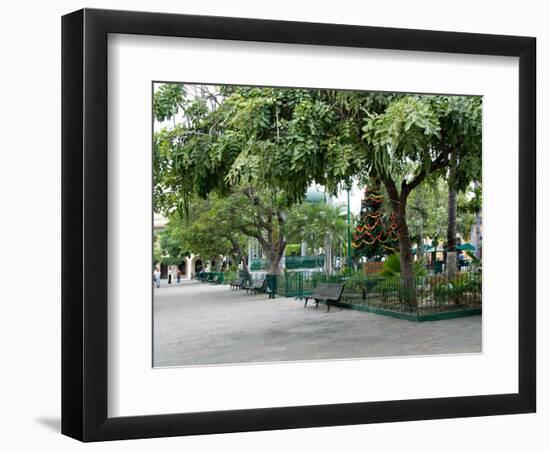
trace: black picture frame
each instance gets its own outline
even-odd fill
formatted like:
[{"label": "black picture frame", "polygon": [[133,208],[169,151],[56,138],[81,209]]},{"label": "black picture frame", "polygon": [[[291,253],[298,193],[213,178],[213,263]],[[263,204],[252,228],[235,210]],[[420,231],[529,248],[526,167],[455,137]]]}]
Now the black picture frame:
[{"label": "black picture frame", "polygon": [[[447,32],[234,18],[84,9],[62,17],[62,433],[83,441],[91,441],[311,427],[536,412],[536,53],[536,38],[528,37]],[[519,260],[518,324],[519,330],[519,392],[506,394],[270,408],[108,418],[107,413],[107,249],[107,36],[111,33],[285,43],[519,57]]]}]

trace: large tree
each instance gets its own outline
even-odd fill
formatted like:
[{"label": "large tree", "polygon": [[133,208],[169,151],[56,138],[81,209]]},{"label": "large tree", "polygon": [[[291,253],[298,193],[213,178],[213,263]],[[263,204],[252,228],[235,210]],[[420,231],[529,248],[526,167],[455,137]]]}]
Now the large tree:
[{"label": "large tree", "polygon": [[185,249],[187,253],[199,254],[208,259],[218,259],[222,255],[231,255],[240,261],[242,256],[243,240],[241,235],[219,217],[218,212],[222,207],[221,201],[216,198],[201,200],[196,198],[191,202],[189,214],[180,214],[177,210],[168,215],[168,223],[166,228],[161,234],[161,247],[163,238],[169,237],[168,242],[173,244],[177,248]]},{"label": "large tree", "polygon": [[[412,244],[407,222],[407,203],[411,192],[423,183],[429,175],[444,175],[447,168],[452,167],[450,185],[455,190],[462,188],[479,175],[481,166],[481,99],[475,97],[424,96],[406,96],[391,103],[382,114],[371,115],[364,128],[365,138],[373,151],[369,153],[370,171],[376,173],[383,181],[393,206],[397,221],[400,249],[401,271],[405,287],[408,292],[414,292]],[[410,301],[415,302],[414,296],[410,296]]]},{"label": "large tree", "polygon": [[224,197],[211,193],[205,201],[195,200],[192,205],[199,203],[200,207],[193,207],[191,213],[180,218],[178,214],[182,240],[191,252],[198,254],[215,256],[225,254],[233,254],[238,261],[242,262],[244,270],[248,273],[246,244],[250,238],[256,239],[260,245],[269,262],[269,272],[274,273],[278,272],[280,261],[285,249],[286,243],[283,232],[285,220],[284,214],[278,209],[272,206],[270,196],[251,187],[245,187]]},{"label": "large tree", "polygon": [[434,107],[437,111],[440,123],[444,132],[441,137],[442,142],[450,149],[449,164],[447,179],[448,189],[448,215],[446,248],[447,256],[446,266],[448,275],[453,278],[456,272],[457,216],[457,197],[460,192],[464,192],[474,182],[481,181],[481,97],[474,97],[449,96],[434,103]]},{"label": "large tree", "polygon": [[[407,201],[412,191],[424,182],[428,175],[444,176],[449,165],[451,153],[458,148],[461,153],[455,182],[458,187],[472,173],[461,169],[466,165],[479,164],[476,151],[481,147],[466,144],[470,127],[460,125],[480,120],[476,108],[454,109],[459,104],[480,103],[480,99],[461,97],[459,103],[442,96],[392,95],[317,90],[232,87],[194,88],[192,96],[187,91],[177,106],[172,108],[163,103],[163,111],[168,111],[169,117],[186,117],[173,126],[155,134],[155,169],[161,176],[156,186],[160,195],[159,205],[174,204],[194,193],[204,197],[213,190],[226,195],[244,186],[276,193],[277,201],[268,203],[274,220],[284,222],[284,208],[303,199],[307,188],[313,183],[323,185],[330,194],[348,188],[356,177],[376,177],[381,179],[388,193],[397,222],[402,273],[406,288],[413,288],[411,241],[407,223]],[[177,97],[164,93],[163,100]]]}]

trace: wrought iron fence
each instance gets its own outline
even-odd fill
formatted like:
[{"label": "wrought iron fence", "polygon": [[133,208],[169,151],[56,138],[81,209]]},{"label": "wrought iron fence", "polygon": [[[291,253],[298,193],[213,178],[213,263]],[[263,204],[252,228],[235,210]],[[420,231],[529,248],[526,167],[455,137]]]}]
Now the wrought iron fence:
[{"label": "wrought iron fence", "polygon": [[395,311],[420,315],[440,312],[470,309],[474,310],[481,309],[482,298],[482,283],[481,274],[470,271],[457,273],[455,277],[450,277],[445,274],[423,277],[417,277],[407,283],[399,277],[388,277],[366,274],[357,272],[349,276],[335,275],[330,275],[320,272],[287,272],[277,276],[277,294],[286,297],[303,297],[312,294],[318,283],[341,283],[345,285],[341,300],[345,304],[362,306],[375,309]]},{"label": "wrought iron fence", "polygon": [[223,284],[225,276],[224,272],[201,272],[196,274],[195,278],[198,280],[202,282],[209,282],[219,284]]},{"label": "wrought iron fence", "polygon": [[269,267],[269,261],[265,259],[252,259],[250,266],[250,270],[252,271],[267,270]]},{"label": "wrought iron fence", "polygon": [[313,269],[314,268],[323,268],[325,261],[325,255],[319,255],[317,256],[290,256],[285,258],[285,267],[290,270],[294,269],[307,268]]},{"label": "wrought iron fence", "polygon": [[[316,256],[293,256],[285,257],[285,267],[290,270],[299,269],[320,269],[324,267],[325,257],[324,255],[320,255]],[[267,270],[269,267],[269,261],[265,259],[254,258],[251,262],[250,269],[252,271],[256,271]]]}]

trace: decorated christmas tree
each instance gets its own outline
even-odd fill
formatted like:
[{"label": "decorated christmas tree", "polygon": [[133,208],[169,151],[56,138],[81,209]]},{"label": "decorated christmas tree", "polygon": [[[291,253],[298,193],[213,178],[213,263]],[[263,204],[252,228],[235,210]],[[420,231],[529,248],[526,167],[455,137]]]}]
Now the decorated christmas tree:
[{"label": "decorated christmas tree", "polygon": [[361,207],[360,220],[354,231],[352,245],[354,249],[355,255],[367,257],[369,259],[381,256],[385,254],[396,252],[398,248],[397,224],[393,213],[387,214],[383,206],[384,201],[384,197],[381,192],[379,180],[374,180],[366,186],[364,197],[361,203]]}]

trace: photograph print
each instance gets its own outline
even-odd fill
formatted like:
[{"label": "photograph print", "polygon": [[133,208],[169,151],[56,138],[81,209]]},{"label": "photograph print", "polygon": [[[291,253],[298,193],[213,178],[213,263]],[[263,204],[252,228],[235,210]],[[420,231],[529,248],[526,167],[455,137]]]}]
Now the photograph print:
[{"label": "photograph print", "polygon": [[156,81],[152,87],[153,103],[153,256],[151,272],[153,299],[153,367],[166,367],[334,360],[356,358],[422,356],[481,353],[482,349],[482,96],[470,96],[204,84]]}]

